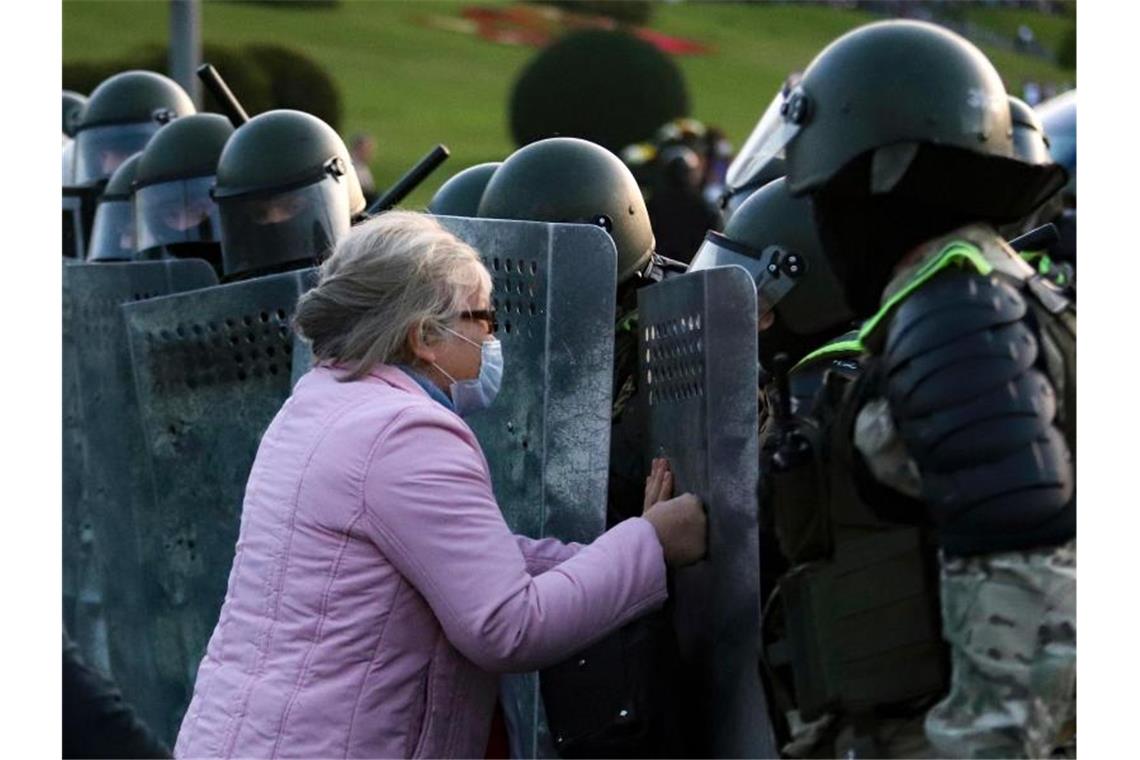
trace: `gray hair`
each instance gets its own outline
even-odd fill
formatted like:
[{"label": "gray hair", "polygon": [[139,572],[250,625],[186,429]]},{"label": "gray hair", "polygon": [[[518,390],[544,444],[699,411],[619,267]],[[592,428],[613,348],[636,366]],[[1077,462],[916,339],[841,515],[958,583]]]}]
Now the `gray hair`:
[{"label": "gray hair", "polygon": [[467,307],[470,296],[490,292],[492,281],[477,252],[443,228],[429,215],[404,211],[389,211],[353,227],[337,244],[331,256],[321,266],[317,285],[300,297],[294,321],[295,330],[310,343],[316,361],[350,364],[351,370],[342,380],[358,380],[379,363],[409,362],[414,358],[407,341],[411,329],[420,329],[425,338],[442,335],[443,327],[454,322]]}]

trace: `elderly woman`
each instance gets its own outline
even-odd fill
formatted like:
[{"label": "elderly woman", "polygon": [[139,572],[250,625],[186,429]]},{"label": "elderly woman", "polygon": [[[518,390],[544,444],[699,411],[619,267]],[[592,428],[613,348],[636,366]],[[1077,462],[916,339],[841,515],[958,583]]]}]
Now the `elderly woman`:
[{"label": "elderly woman", "polygon": [[299,383],[264,435],[247,484],[239,539],[224,605],[204,658],[175,750],[177,756],[483,757],[496,695],[497,674],[540,668],[557,662],[666,600],[665,563],[684,564],[704,556],[705,526],[702,504],[691,495],[665,500],[673,490],[666,464],[656,461],[647,485],[644,517],[628,519],[586,546],[512,536],[496,504],[480,444],[459,415],[491,403],[502,371],[498,341],[491,335],[490,278],[475,251],[441,228],[430,216],[391,211],[348,232],[322,268],[319,284],[301,298],[295,324],[311,345],[318,363]]}]

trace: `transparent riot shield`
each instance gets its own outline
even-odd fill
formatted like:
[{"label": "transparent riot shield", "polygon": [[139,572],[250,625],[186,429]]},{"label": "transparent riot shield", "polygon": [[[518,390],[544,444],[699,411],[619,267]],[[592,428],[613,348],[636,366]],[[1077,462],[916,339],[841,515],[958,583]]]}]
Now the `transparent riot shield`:
[{"label": "transparent riot shield", "polygon": [[216,284],[216,276],[207,262],[196,260],[177,261],[74,265],[64,268],[64,314],[65,376],[72,379],[65,387],[64,407],[77,415],[76,439],[84,455],[76,465],[65,457],[64,483],[68,484],[78,466],[82,486],[77,499],[64,501],[64,587],[76,595],[68,629],[87,659],[113,675],[127,699],[136,705],[146,719],[151,719],[153,672],[141,623],[146,616],[144,602],[146,577],[140,575],[136,514],[148,508],[153,496],[139,419],[126,334],[119,305]]},{"label": "transparent riot shield", "polygon": [[299,296],[313,284],[315,269],[278,274],[123,306],[144,438],[154,485],[153,507],[138,519],[142,566],[154,594],[146,601],[161,720],[156,726],[165,740],[173,740],[190,699],[197,670],[223,602],[238,535],[245,484],[263,432],[290,393],[293,339],[290,323]]},{"label": "transparent riot shield", "polygon": [[676,572],[671,603],[686,684],[691,685],[683,712],[693,720],[686,728],[685,755],[713,757],[777,757],[777,752],[759,672],[758,653],[760,607],[757,485],[758,479],[758,401],[757,302],[754,282],[744,269],[730,265],[686,274],[639,290],[639,378],[648,406],[650,456],[666,456],[673,465],[676,493],[693,492],[701,496],[708,513],[708,554],[705,560]]},{"label": "transparent riot shield", "polygon": [[[497,312],[505,365],[501,391],[491,408],[468,418],[489,462],[496,498],[512,531],[534,537],[555,537],[565,541],[590,542],[604,531],[609,452],[616,287],[616,250],[611,238],[600,227],[440,217],[441,224],[479,251],[494,280],[493,307]],[[514,757],[552,757],[557,755],[543,713],[537,674],[504,677],[501,694]]]}]

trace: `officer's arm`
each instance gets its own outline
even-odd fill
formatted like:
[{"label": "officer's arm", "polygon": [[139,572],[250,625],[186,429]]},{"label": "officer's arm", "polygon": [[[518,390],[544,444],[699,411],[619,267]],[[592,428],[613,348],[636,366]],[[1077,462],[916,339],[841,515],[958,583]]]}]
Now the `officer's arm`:
[{"label": "officer's arm", "polygon": [[904,300],[892,317],[881,364],[883,391],[899,436],[917,467],[923,500],[938,527],[943,548],[954,555],[1006,551],[1064,542],[1075,534],[1074,472],[1070,452],[1054,421],[1056,402],[1054,389],[1043,372],[1038,341],[1025,300],[1015,288],[995,278],[953,270],[939,276]]}]

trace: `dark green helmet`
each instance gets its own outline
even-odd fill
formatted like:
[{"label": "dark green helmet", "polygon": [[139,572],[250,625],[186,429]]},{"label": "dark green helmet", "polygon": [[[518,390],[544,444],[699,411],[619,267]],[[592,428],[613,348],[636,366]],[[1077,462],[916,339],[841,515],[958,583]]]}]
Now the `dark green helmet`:
[{"label": "dark green helmet", "polygon": [[599,145],[582,139],[557,137],[537,141],[514,152],[494,174],[485,191],[479,209],[479,217],[563,223],[595,224],[606,229],[614,240],[618,255],[618,284],[624,283],[649,265],[654,249],[654,238],[644,200],[638,185],[628,167],[615,155]]},{"label": "dark green helmet", "polygon": [[[735,212],[722,233],[710,232],[688,268],[690,272],[734,263],[747,269],[757,283],[758,317],[773,310],[783,332],[811,339],[797,351],[801,355],[826,339],[822,334],[842,330],[853,320],[854,316],[844,299],[842,289],[823,251],[816,230],[810,201],[805,198],[793,198],[788,191],[785,178],[780,178],[751,193]],[[778,350],[792,350],[791,346],[780,346]]]},{"label": "dark green helmet", "polygon": [[159,131],[144,150],[136,173],[134,199],[137,224],[137,248],[140,258],[180,257],[205,258],[220,269],[220,222],[217,207],[210,194],[219,158],[228,139],[235,132],[228,119],[220,115],[203,113],[180,118]]},{"label": "dark green helmet", "polygon": [[87,261],[128,261],[135,259],[136,241],[132,193],[137,170],[143,154],[139,152],[124,161],[110,178],[96,208]]},{"label": "dark green helmet", "polygon": [[222,230],[222,254],[225,276],[231,278],[292,267],[313,265],[326,255],[341,235],[349,229],[352,216],[364,210],[365,200],[348,151],[339,135],[322,120],[305,112],[284,109],[264,112],[238,128],[226,143],[218,162],[213,196],[220,206]]},{"label": "dark green helmet", "polygon": [[474,217],[478,215],[479,206],[483,193],[493,174],[503,162],[488,162],[469,167],[455,174],[440,187],[427,205],[427,212],[436,215]]},{"label": "dark green helmet", "polygon": [[128,156],[144,148],[151,137],[166,123],[178,117],[193,114],[195,110],[190,97],[176,82],[162,75],[147,71],[127,71],[115,75],[102,82],[91,94],[77,125],[75,182],[82,187],[108,178]]},{"label": "dark green helmet", "polygon": [[80,93],[68,90],[62,90],[62,133],[70,137],[75,136],[80,116],[88,99]]},{"label": "dark green helmet", "polygon": [[1049,141],[1038,115],[1025,101],[1013,96],[1009,96],[1009,103],[1013,133],[1014,155],[1021,161],[1032,164],[1044,164],[1053,162],[1049,149]]},{"label": "dark green helmet", "polygon": [[728,184],[738,188],[773,155],[786,154],[788,187],[794,195],[820,190],[856,160],[871,155],[870,193],[893,193],[916,163],[930,170],[931,181],[915,182],[937,203],[955,195],[946,191],[955,176],[990,186],[974,188],[972,206],[982,216],[1017,218],[1056,188],[1058,173],[1016,162],[1008,97],[995,66],[972,43],[945,28],[925,22],[894,20],[864,25],[838,38],[817,55],[798,82],[771,105],[729,171]]}]

